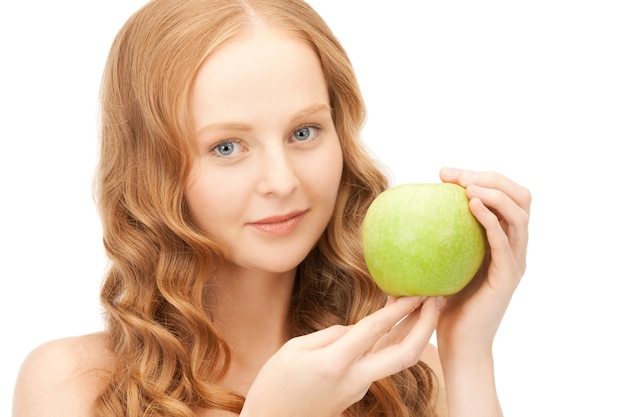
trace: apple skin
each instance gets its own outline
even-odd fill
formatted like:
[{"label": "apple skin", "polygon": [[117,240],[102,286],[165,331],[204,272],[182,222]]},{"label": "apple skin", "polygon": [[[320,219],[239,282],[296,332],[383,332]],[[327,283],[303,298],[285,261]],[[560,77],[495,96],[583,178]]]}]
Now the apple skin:
[{"label": "apple skin", "polygon": [[362,234],[364,258],[369,271],[376,284],[386,293],[393,296],[417,295],[428,296],[450,295],[458,292],[466,286],[476,274],[482,263],[487,249],[487,242],[484,229],[470,211],[465,189],[459,185],[446,183],[404,184],[390,188],[379,195],[369,207],[363,222]]}]

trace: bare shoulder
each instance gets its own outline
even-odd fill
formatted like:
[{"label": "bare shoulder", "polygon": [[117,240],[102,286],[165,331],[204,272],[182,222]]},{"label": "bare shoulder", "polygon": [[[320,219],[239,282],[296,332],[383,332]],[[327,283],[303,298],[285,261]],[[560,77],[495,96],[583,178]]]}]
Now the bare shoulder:
[{"label": "bare shoulder", "polygon": [[436,405],[438,416],[442,417],[447,416],[447,404],[445,386],[445,382],[441,363],[437,347],[434,345],[429,343],[422,353],[421,360],[429,366],[435,375],[437,380]]},{"label": "bare shoulder", "polygon": [[68,417],[93,415],[93,402],[103,386],[103,380],[111,370],[112,356],[105,343],[104,335],[100,333],[61,339],[48,342],[35,348],[25,359],[20,369],[15,387],[13,403],[13,417],[48,416],[61,416]]}]

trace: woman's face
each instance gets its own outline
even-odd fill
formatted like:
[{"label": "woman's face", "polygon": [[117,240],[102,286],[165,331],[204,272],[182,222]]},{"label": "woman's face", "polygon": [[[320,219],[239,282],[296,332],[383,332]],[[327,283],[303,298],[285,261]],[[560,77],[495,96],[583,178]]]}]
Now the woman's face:
[{"label": "woman's face", "polygon": [[202,65],[193,84],[190,105],[197,136],[199,153],[186,187],[185,195],[194,223],[221,248],[230,266],[254,271],[285,272],[295,269],[312,248],[326,227],[333,211],[342,173],[342,153],[334,125],[324,76],[317,56],[307,43],[288,33],[260,27],[250,34],[228,42],[217,49]]}]

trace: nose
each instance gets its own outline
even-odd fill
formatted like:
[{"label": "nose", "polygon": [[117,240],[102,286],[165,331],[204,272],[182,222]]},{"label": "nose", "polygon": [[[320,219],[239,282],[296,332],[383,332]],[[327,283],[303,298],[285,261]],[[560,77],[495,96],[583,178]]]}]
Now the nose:
[{"label": "nose", "polygon": [[299,184],[298,178],[294,169],[294,163],[290,158],[288,150],[282,148],[269,150],[262,159],[261,167],[262,167],[258,183],[259,192],[264,195],[271,195],[281,197],[288,196],[296,189]]}]

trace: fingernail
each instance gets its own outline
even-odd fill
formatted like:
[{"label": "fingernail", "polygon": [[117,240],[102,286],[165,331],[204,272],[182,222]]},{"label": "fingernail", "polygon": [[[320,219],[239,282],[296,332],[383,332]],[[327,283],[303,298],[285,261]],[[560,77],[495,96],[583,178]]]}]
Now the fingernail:
[{"label": "fingernail", "polygon": [[417,305],[421,305],[430,297],[424,296],[413,296],[414,302]]},{"label": "fingernail", "polygon": [[440,172],[442,177],[451,178],[457,175],[458,174],[458,170],[454,168],[448,167],[443,167]]}]

